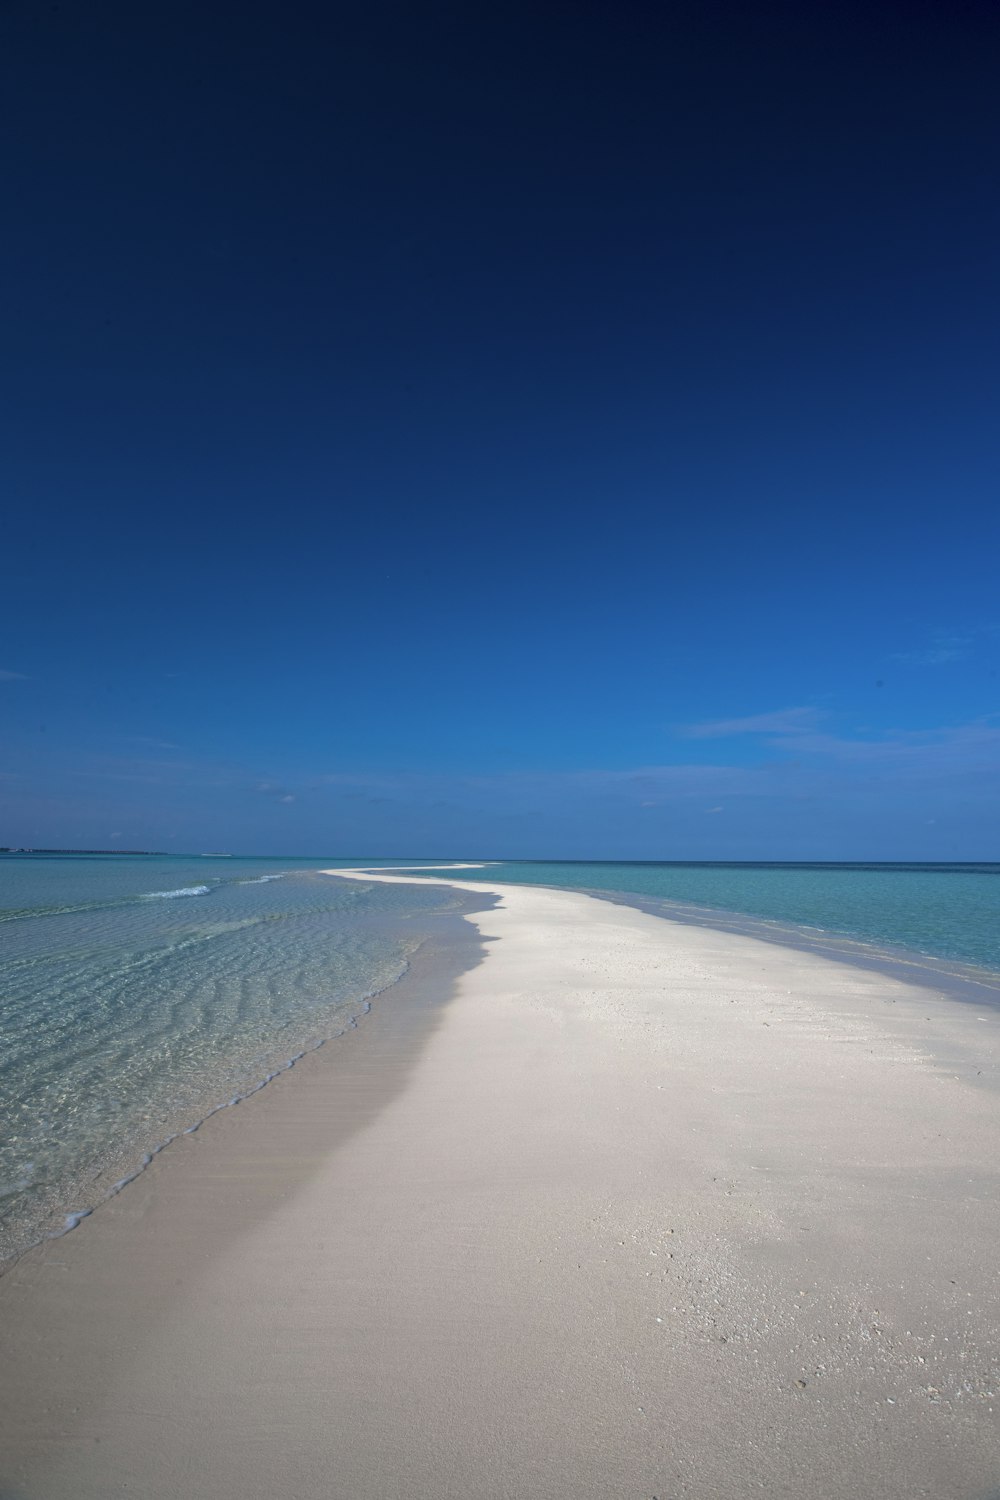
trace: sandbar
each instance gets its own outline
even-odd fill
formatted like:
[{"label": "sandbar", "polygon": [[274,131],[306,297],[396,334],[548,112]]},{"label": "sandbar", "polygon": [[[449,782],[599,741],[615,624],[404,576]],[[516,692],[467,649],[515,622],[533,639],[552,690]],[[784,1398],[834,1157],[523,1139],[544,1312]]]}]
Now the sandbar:
[{"label": "sandbar", "polygon": [[5,1500],[290,1496],[298,1500],[618,1500],[709,1500],[758,1492],[801,1500],[995,1496],[1000,1486],[1000,1298],[995,1268],[1000,1124],[999,1016],[869,971],[733,933],[674,921],[578,893],[496,883],[461,881],[483,904],[467,918],[471,948],[448,969],[427,968],[425,992],[383,998],[358,1029],[182,1143],[72,1234],[34,1249],[0,1282],[0,1495]]}]

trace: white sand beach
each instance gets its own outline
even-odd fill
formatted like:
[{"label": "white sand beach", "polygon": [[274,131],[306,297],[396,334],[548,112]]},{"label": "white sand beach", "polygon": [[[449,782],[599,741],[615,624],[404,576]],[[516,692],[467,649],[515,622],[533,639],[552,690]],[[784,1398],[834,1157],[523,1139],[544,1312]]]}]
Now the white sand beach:
[{"label": "white sand beach", "polygon": [[446,1005],[406,1009],[390,992],[357,1030],[168,1149],[139,1180],[68,1235],[32,1250],[0,1282],[0,1495],[5,1500],[102,1500],[125,1492],[149,1500],[471,1500],[712,1500],[761,1492],[776,1497],[988,1500],[1000,1494],[1000,1296],[996,1272],[1000,1146],[1000,1017],[880,976],[748,937],[680,924],[577,893],[490,883],[461,882],[501,900],[475,917],[487,954],[455,979]]}]

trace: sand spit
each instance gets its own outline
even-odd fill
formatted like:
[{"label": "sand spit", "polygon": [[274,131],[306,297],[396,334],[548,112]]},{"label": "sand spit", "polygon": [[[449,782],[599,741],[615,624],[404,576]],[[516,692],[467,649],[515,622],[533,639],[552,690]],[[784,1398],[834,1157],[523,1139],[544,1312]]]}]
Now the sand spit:
[{"label": "sand spit", "polygon": [[98,1500],[124,1491],[147,1499],[294,1500],[593,1500],[739,1496],[993,1499],[1000,1491],[1000,1302],[996,1274],[1000,1018],[873,974],[742,936],[672,922],[575,893],[494,884],[468,884],[500,904],[474,916],[487,958],[451,981],[448,1005],[387,1006],[345,1040],[208,1125],[70,1235],[32,1252],[0,1283],[2,1500]]}]

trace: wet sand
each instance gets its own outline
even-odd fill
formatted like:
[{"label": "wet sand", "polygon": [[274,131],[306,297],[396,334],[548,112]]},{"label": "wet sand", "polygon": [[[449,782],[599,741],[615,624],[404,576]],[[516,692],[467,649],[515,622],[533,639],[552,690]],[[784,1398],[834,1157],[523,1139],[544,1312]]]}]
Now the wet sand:
[{"label": "wet sand", "polygon": [[719,1497],[994,1496],[1000,1492],[1000,1298],[996,1275],[1000,1020],[886,977],[739,935],[670,921],[576,893],[489,884],[461,884],[501,903],[468,919],[486,949],[424,956],[424,985],[381,1001],[359,1029],[186,1139],[72,1234],[32,1251],[0,1283],[0,1497],[24,1500],[111,1496],[403,1500],[444,1497]]}]

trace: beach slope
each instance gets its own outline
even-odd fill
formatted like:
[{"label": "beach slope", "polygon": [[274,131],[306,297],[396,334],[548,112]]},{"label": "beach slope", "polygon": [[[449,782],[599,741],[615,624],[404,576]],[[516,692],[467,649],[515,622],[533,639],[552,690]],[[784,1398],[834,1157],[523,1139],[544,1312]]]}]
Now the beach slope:
[{"label": "beach slope", "polygon": [[71,1235],[31,1252],[1,1283],[4,1500],[93,1500],[124,1492],[154,1499],[294,1496],[298,1500],[537,1500],[773,1496],[835,1500],[995,1496],[1000,1490],[1000,1298],[995,1272],[1000,1117],[998,1017],[868,972],[743,936],[672,922],[574,892],[492,885],[486,876],[470,887],[501,896],[477,917],[486,957],[459,977],[434,1022],[366,1055],[362,1031],[199,1133]]}]

